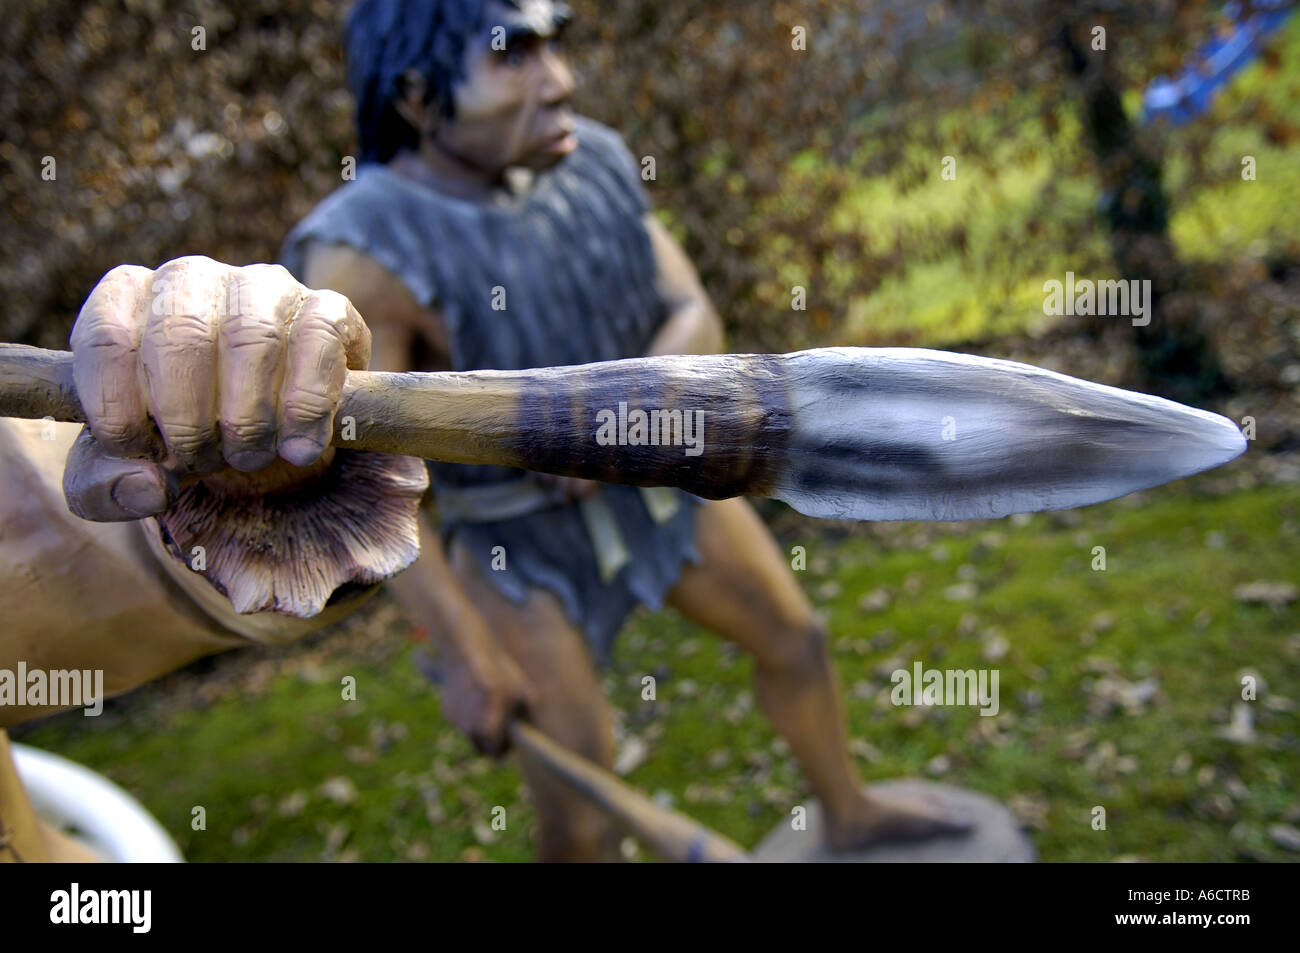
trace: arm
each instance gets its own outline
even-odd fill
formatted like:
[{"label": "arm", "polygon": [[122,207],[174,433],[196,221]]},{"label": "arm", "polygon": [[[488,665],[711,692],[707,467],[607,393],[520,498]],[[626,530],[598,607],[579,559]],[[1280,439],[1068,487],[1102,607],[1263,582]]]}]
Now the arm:
[{"label": "arm", "polygon": [[[200,609],[189,593],[175,584],[147,547],[142,523],[86,521],[68,510],[62,487],[66,459],[81,427],[75,424],[0,418],[0,620],[0,670],[57,671],[79,670],[102,674],[96,692],[102,701],[209,654],[251,644]],[[80,703],[95,708],[94,698],[27,697],[21,706],[17,697],[4,697],[6,675],[0,675],[0,729]]]},{"label": "arm", "polygon": [[367,367],[371,335],[354,307],[337,292],[306,289],[280,266],[259,264],[236,268],[200,256],[169,261],[155,270],[123,265],[109,272],[87,298],[72,331],[73,377],[87,424],[68,454],[63,486],[70,511],[86,519],[103,522],[144,520],[150,544],[172,578],[233,631],[264,641],[302,633],[301,621],[322,615],[328,603],[373,586],[412,562],[419,553],[415,513],[428,481],[423,465],[411,458],[387,454],[358,454],[329,447],[346,372]]},{"label": "arm", "polygon": [[[413,619],[430,620],[429,627],[440,650],[446,673],[443,692],[448,717],[483,750],[497,753],[504,747],[507,718],[530,699],[530,689],[522,672],[493,635],[487,623],[464,590],[448,562],[437,531],[425,510],[419,514],[419,559],[388,582],[388,586]],[[372,339],[371,370],[409,371],[414,340],[420,336],[434,355],[433,365],[417,368],[422,371],[450,369],[448,338],[439,313],[421,307],[399,279],[370,257],[345,245],[314,245],[305,255],[304,278],[308,287],[333,289],[346,297],[365,315]]]},{"label": "arm", "polygon": [[651,344],[648,355],[721,353],[724,345],[724,335],[721,321],[698,277],[697,272],[684,251],[659,220],[651,213],[644,217],[645,226],[650,236],[656,263],[656,288],[667,309],[667,317]]},{"label": "arm", "polygon": [[[20,420],[0,420],[0,468],[5,490],[0,508],[0,611],[0,668],[100,671],[103,696],[125,691],[203,655],[255,641],[284,641],[331,622],[418,554],[417,505],[428,483],[423,464],[403,456],[325,451],[346,368],[365,368],[370,336],[356,311],[340,295],[308,291],[276,266],[232,268],[207,258],[171,261],[157,270],[123,266],[106,275],[87,298],[71,335],[74,375],[87,427]],[[74,702],[29,695],[25,705],[0,705],[0,723],[9,724]],[[312,611],[261,611],[302,596]],[[355,500],[357,467],[365,473],[366,502]],[[352,583],[326,608],[325,601],[342,583]],[[364,508],[364,519],[346,517],[348,506]],[[202,520],[191,509],[203,500]],[[275,503],[277,488],[290,505]]]}]

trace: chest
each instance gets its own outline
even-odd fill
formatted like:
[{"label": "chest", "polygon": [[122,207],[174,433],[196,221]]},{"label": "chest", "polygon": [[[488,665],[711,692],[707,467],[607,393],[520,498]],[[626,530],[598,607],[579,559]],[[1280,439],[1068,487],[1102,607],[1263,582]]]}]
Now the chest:
[{"label": "chest", "polygon": [[450,223],[455,232],[429,254],[453,361],[459,369],[497,368],[510,369],[611,360],[643,354],[664,315],[654,287],[656,265],[648,236],[639,217],[596,195],[549,193],[510,213],[496,210]]}]

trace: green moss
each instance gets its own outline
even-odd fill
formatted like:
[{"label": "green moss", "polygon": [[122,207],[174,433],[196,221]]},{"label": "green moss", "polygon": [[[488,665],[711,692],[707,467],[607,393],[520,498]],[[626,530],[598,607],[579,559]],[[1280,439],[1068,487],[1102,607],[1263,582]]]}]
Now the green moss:
[{"label": "green moss", "polygon": [[[1037,799],[1046,826],[1034,836],[1044,860],[1106,860],[1132,854],[1155,861],[1286,859],[1264,833],[1291,805],[1297,769],[1296,713],[1266,703],[1296,685],[1300,653],[1283,645],[1300,627],[1297,605],[1277,609],[1238,602],[1233,587],[1260,579],[1300,582],[1300,488],[1280,487],[1204,499],[1193,482],[1073,513],[940,529],[914,523],[874,538],[785,540],[806,547],[812,567],[799,578],[828,613],[851,734],[880,753],[858,763],[868,780],[923,773],[933,757],[946,754],[951,766],[942,778],[1008,800]],[[440,715],[436,697],[402,653],[393,664],[333,662],[311,680],[281,675],[264,691],[157,719],[142,704],[96,719],[66,716],[27,732],[21,740],[64,754],[107,774],[138,796],[175,836],[189,860],[313,860],[348,852],[367,860],[403,859],[416,842],[434,859],[458,859],[490,825],[493,807],[505,807],[508,827],[481,849],[490,860],[530,858],[533,815],[514,767],[479,759]],[[629,732],[652,738],[651,755],[628,779],[647,793],[667,792],[683,810],[744,844],[754,844],[810,792],[751,699],[750,662],[694,626],[666,612],[640,615],[628,628],[607,681]],[[908,667],[917,659],[929,667],[999,669],[1001,713],[984,719],[973,709],[932,709],[926,717],[876,701],[891,688],[885,665]],[[1248,667],[1268,685],[1253,707],[1262,744],[1245,746],[1217,737]],[[1096,678],[1107,670],[1130,682],[1157,678],[1160,692],[1138,712],[1093,710]],[[351,803],[337,804],[319,792],[323,781],[349,777],[359,794]],[[894,597],[882,611],[859,608],[862,596],[884,586]],[[357,678],[357,701],[342,702],[339,683],[346,674]],[[657,676],[657,701],[641,700],[641,677]],[[206,807],[207,830],[190,830],[191,808]],[[1107,571],[1092,570],[1093,546],[1106,547]],[[1107,831],[1091,829],[1093,807],[1107,809]],[[955,599],[951,586],[973,580],[975,597]],[[1006,655],[992,663],[983,652],[1005,639]],[[307,796],[295,814],[293,791]]]}]

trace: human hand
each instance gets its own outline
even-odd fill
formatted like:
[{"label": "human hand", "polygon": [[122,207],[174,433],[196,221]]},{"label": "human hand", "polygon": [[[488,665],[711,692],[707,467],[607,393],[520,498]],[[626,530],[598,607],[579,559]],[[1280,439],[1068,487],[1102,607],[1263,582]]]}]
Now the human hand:
[{"label": "human hand", "polygon": [[155,269],[121,265],[102,277],[82,307],[71,336],[77,393],[88,423],[70,451],[64,474],[64,495],[73,514],[95,521],[124,521],[155,515],[167,509],[182,482],[210,475],[263,471],[280,459],[285,470],[325,462],[347,369],[365,369],[370,358],[370,334],[359,314],[342,294],[307,289],[279,265],[263,264],[235,267],[198,256],[175,259]]},{"label": "human hand", "polygon": [[512,718],[526,716],[529,706],[535,703],[535,695],[521,668],[503,651],[480,652],[469,658],[455,653],[445,667],[442,679],[442,696],[444,711],[449,720],[466,735],[481,753],[496,756],[503,754],[509,747],[508,728]]}]

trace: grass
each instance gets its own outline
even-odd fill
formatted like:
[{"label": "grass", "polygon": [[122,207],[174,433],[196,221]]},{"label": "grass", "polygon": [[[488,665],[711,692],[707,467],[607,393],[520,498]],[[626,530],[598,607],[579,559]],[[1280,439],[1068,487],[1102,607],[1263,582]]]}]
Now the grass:
[{"label": "grass", "polygon": [[[1042,858],[1055,861],[1288,859],[1266,832],[1295,810],[1297,713],[1286,697],[1300,672],[1300,610],[1241,603],[1233,587],[1257,580],[1300,582],[1300,488],[1285,486],[1206,497],[1192,482],[1082,511],[965,525],[884,524],[837,541],[816,534],[783,541],[807,549],[806,588],[828,615],[856,761],[867,779],[924,774],[1001,797],[1031,821]],[[410,666],[407,645],[386,654],[341,655],[200,708],[168,711],[130,700],[98,719],[66,715],[21,733],[21,740],[80,760],[131,790],[166,825],[191,861],[359,859],[524,860],[532,856],[533,814],[514,767],[478,758],[439,714],[437,698]],[[640,615],[625,632],[607,682],[623,733],[646,741],[651,754],[627,779],[748,846],[754,844],[809,794],[788,753],[752,703],[748,659],[667,612]],[[891,671],[916,661],[942,668],[997,668],[1001,713],[988,719],[967,708],[897,708],[888,703]],[[1259,700],[1250,703],[1260,742],[1244,745],[1219,737],[1247,669],[1262,678]],[[1106,700],[1147,678],[1157,680],[1155,696],[1126,710]],[[657,701],[641,701],[641,679],[649,672],[658,678]],[[343,702],[339,683],[347,674],[356,677],[357,700]],[[1106,547],[1106,571],[1092,570],[1093,546]],[[492,809],[505,808],[506,830],[491,830]],[[190,826],[196,805],[206,809],[206,830]],[[1096,806],[1106,808],[1106,831],[1091,827]]]}]

